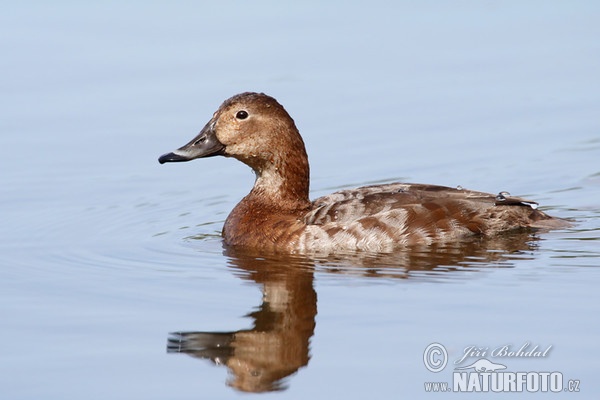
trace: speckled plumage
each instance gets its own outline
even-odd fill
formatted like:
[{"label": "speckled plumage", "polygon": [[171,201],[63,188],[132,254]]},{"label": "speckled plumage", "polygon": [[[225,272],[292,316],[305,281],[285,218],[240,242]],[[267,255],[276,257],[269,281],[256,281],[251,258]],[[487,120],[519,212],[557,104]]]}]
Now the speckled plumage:
[{"label": "speckled plumage", "polygon": [[176,151],[161,156],[159,162],[186,161],[196,158],[217,155],[236,158],[250,166],[257,173],[254,188],[233,210],[224,224],[223,237],[228,245],[287,252],[323,252],[332,253],[348,250],[363,250],[377,252],[390,252],[397,248],[453,241],[469,236],[477,235],[488,236],[515,229],[532,228],[550,229],[566,227],[569,223],[537,210],[537,203],[511,196],[503,192],[497,195],[457,188],[419,184],[397,183],[370,186],[336,192],[311,202],[308,197],[309,181],[309,166],[304,144],[293,120],[276,100],[266,95],[257,93],[242,93],[225,101],[197,137]]}]

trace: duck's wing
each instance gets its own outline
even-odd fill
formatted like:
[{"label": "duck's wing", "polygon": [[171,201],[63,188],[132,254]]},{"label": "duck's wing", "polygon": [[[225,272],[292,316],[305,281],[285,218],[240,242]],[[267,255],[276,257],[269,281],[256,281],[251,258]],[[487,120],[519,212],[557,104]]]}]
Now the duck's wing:
[{"label": "duck's wing", "polygon": [[443,239],[452,239],[473,234],[489,235],[508,230],[530,227],[558,228],[547,222],[557,220],[538,210],[535,202],[511,196],[504,191],[497,195],[464,189],[433,185],[401,183],[368,186],[350,190],[339,191],[315,200],[311,211],[305,218],[305,224],[317,227],[331,235],[335,235],[341,232],[349,233],[358,238],[372,236],[386,236],[393,240],[397,239],[406,244],[424,244]]}]

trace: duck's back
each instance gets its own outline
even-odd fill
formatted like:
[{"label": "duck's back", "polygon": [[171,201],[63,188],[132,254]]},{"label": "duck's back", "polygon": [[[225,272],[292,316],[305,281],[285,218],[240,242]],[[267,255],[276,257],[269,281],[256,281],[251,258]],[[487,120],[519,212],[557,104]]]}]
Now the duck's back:
[{"label": "duck's back", "polygon": [[470,235],[491,235],[510,230],[525,228],[558,228],[566,225],[563,220],[553,218],[538,210],[536,203],[502,193],[497,195],[469,190],[432,185],[396,183],[384,185],[369,186],[334,193],[314,200],[312,210],[303,218],[306,227],[295,246],[301,250],[357,249],[376,251],[389,251],[399,247],[457,240]]}]

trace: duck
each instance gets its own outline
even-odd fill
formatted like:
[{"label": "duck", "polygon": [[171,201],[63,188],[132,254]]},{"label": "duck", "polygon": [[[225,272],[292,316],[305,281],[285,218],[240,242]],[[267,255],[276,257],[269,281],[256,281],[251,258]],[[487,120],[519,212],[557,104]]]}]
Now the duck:
[{"label": "duck", "polygon": [[381,253],[414,246],[427,246],[454,242],[474,237],[488,237],[518,230],[548,230],[568,227],[570,223],[564,219],[553,217],[539,210],[536,202],[513,196],[506,192],[496,194],[429,184],[395,183],[364,186],[354,189],[338,191],[311,201],[309,197],[309,164],[304,142],[291,116],[276,99],[263,93],[244,92],[225,100],[197,135],[185,145],[171,152],[161,155],[158,160],[162,164],[219,156],[235,158],[250,167],[255,172],[255,182],[250,192],[234,208],[223,223],[222,236],[225,245],[255,250],[294,253],[363,251]]}]

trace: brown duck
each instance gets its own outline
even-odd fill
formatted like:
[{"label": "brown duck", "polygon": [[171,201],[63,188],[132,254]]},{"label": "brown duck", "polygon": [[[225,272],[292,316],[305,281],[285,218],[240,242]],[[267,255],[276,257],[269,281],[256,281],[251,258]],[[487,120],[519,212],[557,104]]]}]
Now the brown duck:
[{"label": "brown duck", "polygon": [[518,229],[555,229],[570,226],[566,220],[552,217],[537,209],[537,203],[511,196],[504,191],[497,195],[457,188],[423,184],[397,183],[369,186],[336,192],[313,201],[309,200],[309,165],[304,143],[292,118],[274,98],[261,93],[243,93],[232,97],[224,102],[196,137],[184,146],[159,158],[159,163],[187,161],[194,159],[219,155],[236,158],[251,167],[256,175],[256,181],[250,193],[242,199],[226,219],[222,233],[226,244],[273,251],[296,252],[333,252],[351,250],[386,252],[408,246],[449,242],[476,235],[489,236]]}]

